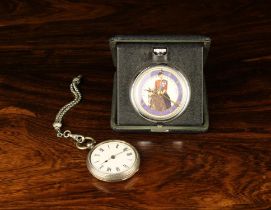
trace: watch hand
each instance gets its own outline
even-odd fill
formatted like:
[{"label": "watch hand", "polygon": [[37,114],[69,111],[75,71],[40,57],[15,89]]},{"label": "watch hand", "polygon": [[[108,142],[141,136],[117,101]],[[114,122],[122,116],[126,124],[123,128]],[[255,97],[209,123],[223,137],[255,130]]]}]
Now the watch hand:
[{"label": "watch hand", "polygon": [[127,151],[129,149],[126,150],[125,148],[123,151],[118,153],[114,155],[110,155],[112,156],[110,158],[106,160],[102,163],[100,164],[102,165],[107,162],[111,159],[115,159],[116,157],[117,156]]},{"label": "watch hand", "polygon": [[123,151],[120,152],[116,154],[111,156],[111,159],[115,159],[115,157],[127,151],[128,149],[129,148],[124,148]]},{"label": "watch hand", "polygon": [[126,151],[123,151],[114,155],[111,155],[111,157],[103,162],[102,164],[101,162],[101,165],[107,162],[111,159],[115,159],[115,157],[124,152]]},{"label": "watch hand", "polygon": [[100,164],[102,165],[107,162],[111,159],[112,159],[112,155],[110,158],[106,160],[102,163]]},{"label": "watch hand", "polygon": [[107,160],[100,164],[102,165],[107,162],[108,162],[109,159]]},{"label": "watch hand", "polygon": [[[125,152],[126,151],[121,151],[123,152],[120,152],[116,154],[111,156],[112,159],[116,158],[115,157]],[[115,158],[113,158],[113,157],[114,157]]]}]

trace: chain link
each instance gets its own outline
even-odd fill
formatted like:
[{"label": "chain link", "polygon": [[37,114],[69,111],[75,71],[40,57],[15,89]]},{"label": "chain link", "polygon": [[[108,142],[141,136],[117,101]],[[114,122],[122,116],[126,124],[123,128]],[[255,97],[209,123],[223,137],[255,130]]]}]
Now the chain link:
[{"label": "chain link", "polygon": [[80,92],[77,86],[79,85],[81,77],[81,74],[73,79],[71,84],[70,85],[70,90],[74,96],[74,99],[70,102],[62,107],[57,114],[54,121],[53,126],[57,133],[57,137],[71,138],[75,143],[77,148],[80,149],[91,149],[94,145],[97,142],[91,137],[86,137],[82,135],[76,134],[72,134],[70,130],[66,130],[63,132],[61,132],[62,122],[64,116],[69,110],[80,102],[82,97]]}]

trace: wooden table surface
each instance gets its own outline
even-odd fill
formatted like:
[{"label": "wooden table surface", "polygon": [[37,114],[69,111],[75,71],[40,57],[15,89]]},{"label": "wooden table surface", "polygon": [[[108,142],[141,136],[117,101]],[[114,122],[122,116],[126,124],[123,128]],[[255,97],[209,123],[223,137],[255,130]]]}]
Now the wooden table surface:
[{"label": "wooden table surface", "polygon": [[[55,0],[31,1],[1,0],[0,5],[0,209],[130,209],[254,209],[271,209],[271,40],[271,1],[215,1],[161,1],[125,1]],[[110,125],[112,82],[114,69],[107,39],[116,34],[198,34],[211,36],[212,43],[205,71],[208,92],[210,119],[210,130],[203,134],[149,134],[117,133],[111,130]],[[78,133],[89,134],[99,141],[107,139],[124,139],[136,146],[141,154],[142,162],[139,173],[130,180],[119,183],[106,183],[98,181],[89,174],[85,162],[87,151],[78,151],[72,142],[57,138],[51,124],[59,108],[72,98],[68,87],[72,77],[81,74],[85,77],[81,87],[84,100],[66,116],[65,126]]]}]

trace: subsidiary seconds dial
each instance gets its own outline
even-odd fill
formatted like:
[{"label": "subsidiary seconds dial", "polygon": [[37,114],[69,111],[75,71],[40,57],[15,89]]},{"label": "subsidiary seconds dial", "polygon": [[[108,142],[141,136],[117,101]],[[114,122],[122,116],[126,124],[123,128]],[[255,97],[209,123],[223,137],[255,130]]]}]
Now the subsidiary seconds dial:
[{"label": "subsidiary seconds dial", "polygon": [[87,165],[89,170],[93,176],[103,181],[112,182],[121,181],[129,178],[135,174],[138,170],[140,162],[139,155],[136,149],[130,144],[124,141],[116,140],[109,140],[100,143],[95,146],[89,153],[87,159]]}]

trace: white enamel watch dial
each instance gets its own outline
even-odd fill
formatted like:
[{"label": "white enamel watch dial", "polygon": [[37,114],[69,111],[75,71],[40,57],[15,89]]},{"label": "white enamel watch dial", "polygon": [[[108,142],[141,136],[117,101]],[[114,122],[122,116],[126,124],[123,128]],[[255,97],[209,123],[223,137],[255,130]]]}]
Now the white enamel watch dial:
[{"label": "white enamel watch dial", "polygon": [[90,172],[93,176],[100,180],[110,182],[115,182],[125,180],[129,178],[135,174],[138,170],[140,164],[140,160],[139,155],[136,149],[130,144],[124,141],[116,140],[108,140],[100,143],[95,146],[89,153],[87,157],[87,165]]},{"label": "white enamel watch dial", "polygon": [[133,106],[138,113],[145,118],[151,121],[167,121],[173,119],[183,113],[186,109],[190,99],[190,89],[189,82],[181,71],[167,65],[155,65],[157,66],[152,66],[145,69],[139,73],[133,82],[130,91],[130,98]]}]

